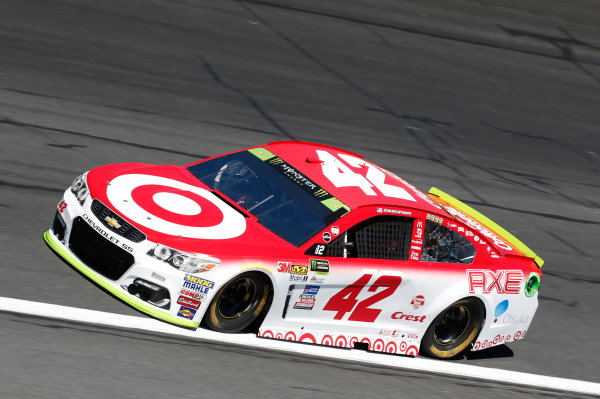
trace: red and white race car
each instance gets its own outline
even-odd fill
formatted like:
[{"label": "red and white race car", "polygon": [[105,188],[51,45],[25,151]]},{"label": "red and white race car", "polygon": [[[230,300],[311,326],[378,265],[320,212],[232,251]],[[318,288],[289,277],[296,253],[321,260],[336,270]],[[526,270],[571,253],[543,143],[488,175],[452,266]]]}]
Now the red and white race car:
[{"label": "red and white race car", "polygon": [[508,232],[460,201],[433,187],[427,195],[394,174],[349,151],[307,142],[276,142],[203,160],[186,166],[165,166],[130,163],[98,167],[77,178],[59,203],[54,222],[43,238],[58,255],[104,289],[142,312],[171,323],[190,328],[204,327],[221,332],[255,331],[262,337],[417,356],[419,352],[438,358],[454,358],[469,348],[475,351],[524,338],[537,308],[542,260]]}]

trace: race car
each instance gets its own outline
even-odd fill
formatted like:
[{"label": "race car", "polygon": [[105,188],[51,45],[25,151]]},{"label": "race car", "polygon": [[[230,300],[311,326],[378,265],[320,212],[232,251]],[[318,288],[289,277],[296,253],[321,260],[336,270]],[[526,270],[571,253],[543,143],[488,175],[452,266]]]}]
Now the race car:
[{"label": "race car", "polygon": [[260,337],[415,356],[419,353],[439,359],[455,358],[468,350],[478,350],[524,338],[538,306],[542,259],[507,231],[467,205],[434,187],[426,194],[394,174],[349,151],[315,143],[282,141],[216,156],[184,166],[125,163],[97,167],[76,178],[58,204],[53,223],[43,238],[60,257],[109,293],[146,314],[175,325],[195,329],[201,327],[225,333],[254,332]]}]

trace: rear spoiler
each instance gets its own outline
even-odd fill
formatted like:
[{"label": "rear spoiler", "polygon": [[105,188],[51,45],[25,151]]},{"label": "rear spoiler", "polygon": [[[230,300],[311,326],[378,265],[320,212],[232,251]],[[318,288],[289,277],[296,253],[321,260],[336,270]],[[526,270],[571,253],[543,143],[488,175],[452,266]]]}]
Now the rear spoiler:
[{"label": "rear spoiler", "polygon": [[525,256],[533,259],[536,264],[541,268],[544,262],[538,255],[510,233],[494,222],[479,212],[455,198],[432,186],[428,193],[429,197],[441,205],[448,205],[453,208],[462,212],[479,223],[486,228],[500,237],[522,253]]}]

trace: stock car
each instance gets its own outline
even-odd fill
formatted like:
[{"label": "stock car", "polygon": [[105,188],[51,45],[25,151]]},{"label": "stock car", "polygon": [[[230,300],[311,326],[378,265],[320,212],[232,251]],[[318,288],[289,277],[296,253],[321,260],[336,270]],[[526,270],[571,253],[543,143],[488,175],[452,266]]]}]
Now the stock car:
[{"label": "stock car", "polygon": [[76,178],[58,204],[53,223],[44,235],[46,243],[63,259],[106,291],[142,312],[166,322],[193,329],[201,327],[225,333],[254,332],[260,337],[415,356],[420,354],[441,359],[455,358],[468,350],[479,350],[524,338],[538,306],[542,259],[507,231],[467,205],[434,187],[426,194],[399,177],[353,153],[338,148],[313,143],[283,141],[224,154],[184,166],[125,163],[97,167]]}]

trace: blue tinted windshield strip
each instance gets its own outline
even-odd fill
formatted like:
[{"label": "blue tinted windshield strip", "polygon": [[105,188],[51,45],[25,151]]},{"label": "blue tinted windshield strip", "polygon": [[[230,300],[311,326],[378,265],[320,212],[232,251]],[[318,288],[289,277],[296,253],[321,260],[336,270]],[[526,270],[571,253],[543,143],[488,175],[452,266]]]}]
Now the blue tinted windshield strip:
[{"label": "blue tinted windshield strip", "polygon": [[349,208],[323,189],[302,173],[274,154],[265,149],[259,152],[255,149],[227,155],[191,166],[187,169],[197,178],[208,186],[234,202],[257,218],[260,224],[295,246],[300,246],[318,232],[348,212]]}]

